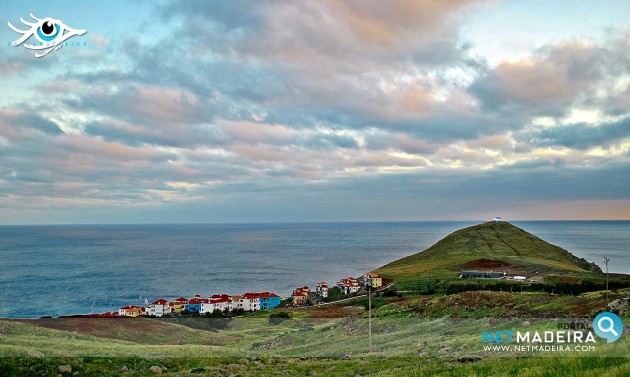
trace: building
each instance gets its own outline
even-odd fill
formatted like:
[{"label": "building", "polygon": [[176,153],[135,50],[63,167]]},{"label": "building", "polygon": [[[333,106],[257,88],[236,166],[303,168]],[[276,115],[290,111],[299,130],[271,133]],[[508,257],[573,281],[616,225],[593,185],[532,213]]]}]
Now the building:
[{"label": "building", "polygon": [[121,307],[118,312],[119,317],[120,316],[127,317],[136,317],[142,314],[142,308],[139,307],[134,305],[129,305],[127,306]]},{"label": "building", "polygon": [[214,310],[216,310],[224,312],[228,312],[233,310],[233,298],[226,294],[216,294],[209,297],[210,301],[214,306]]},{"label": "building", "polygon": [[260,310],[260,298],[258,293],[244,293],[239,301],[242,303],[242,309],[246,311],[256,311]]},{"label": "building", "polygon": [[209,313],[213,313],[215,309],[215,305],[212,303],[210,299],[206,298],[199,298],[199,309],[198,313],[200,314]]},{"label": "building", "polygon": [[234,295],[236,296],[232,296],[232,300],[233,310],[244,310],[244,301],[242,300],[242,296]]},{"label": "building", "polygon": [[178,297],[178,298],[170,302],[171,310],[174,313],[181,313],[184,311],[185,307],[189,300],[186,298],[182,297]]},{"label": "building", "polygon": [[328,286],[326,282],[321,281],[316,283],[315,293],[322,298],[327,298],[328,296]]},{"label": "building", "polygon": [[341,279],[337,284],[343,294],[348,294],[355,293],[359,292],[360,288],[360,286],[357,279],[352,277],[347,277],[349,278]]},{"label": "building", "polygon": [[307,286],[302,286],[304,287],[299,287],[294,290],[292,294],[293,305],[296,306],[302,306],[307,304],[309,295],[311,292],[310,288]]},{"label": "building", "polygon": [[168,301],[160,298],[152,303],[147,307],[147,315],[152,316],[161,317],[164,315],[171,313],[171,307]]},{"label": "building", "polygon": [[260,295],[260,308],[261,310],[265,310],[275,308],[279,306],[281,300],[279,296],[274,293],[266,292],[262,292],[258,295]]},{"label": "building", "polygon": [[476,279],[474,278],[493,279],[498,279],[508,275],[504,272],[482,271],[469,270],[467,271],[463,271],[459,272],[458,277],[459,278]]},{"label": "building", "polygon": [[294,291],[292,295],[293,303],[294,306],[302,306],[307,304],[308,298],[308,293],[298,288],[298,289]]},{"label": "building", "polygon": [[196,294],[196,298],[190,299],[185,305],[185,310],[190,313],[200,313],[202,309],[201,304],[204,303],[209,303],[209,299],[203,299],[199,297],[198,298]]},{"label": "building", "polygon": [[372,288],[378,288],[382,286],[383,284],[383,280],[381,276],[372,272],[367,272],[361,276],[365,286],[367,279],[371,278],[372,282]]},{"label": "building", "polygon": [[496,223],[501,222],[503,221],[501,217],[493,217],[492,221]]}]

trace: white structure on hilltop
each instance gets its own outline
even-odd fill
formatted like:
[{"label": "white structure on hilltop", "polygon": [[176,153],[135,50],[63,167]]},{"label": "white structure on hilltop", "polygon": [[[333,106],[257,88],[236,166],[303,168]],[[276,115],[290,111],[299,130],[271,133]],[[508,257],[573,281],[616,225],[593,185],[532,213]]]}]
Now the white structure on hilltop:
[{"label": "white structure on hilltop", "polygon": [[501,222],[503,221],[501,217],[493,217],[492,221],[496,223]]}]

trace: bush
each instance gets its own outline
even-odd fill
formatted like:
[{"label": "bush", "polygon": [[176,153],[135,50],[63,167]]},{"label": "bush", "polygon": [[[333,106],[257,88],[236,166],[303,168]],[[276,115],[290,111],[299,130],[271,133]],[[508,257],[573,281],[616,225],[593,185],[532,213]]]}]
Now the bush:
[{"label": "bush", "polygon": [[289,312],[278,312],[276,313],[272,313],[269,318],[269,323],[273,325],[275,325],[279,324],[285,320],[285,319],[289,319],[292,317],[291,316]]},{"label": "bush", "polygon": [[393,297],[397,296],[397,294],[395,290],[392,290],[388,289],[384,291],[382,295],[384,297]]}]

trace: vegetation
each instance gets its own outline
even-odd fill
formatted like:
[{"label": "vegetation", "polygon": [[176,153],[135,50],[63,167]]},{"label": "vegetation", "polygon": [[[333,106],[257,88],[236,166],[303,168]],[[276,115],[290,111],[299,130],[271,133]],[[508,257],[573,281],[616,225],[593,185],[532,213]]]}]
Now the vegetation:
[{"label": "vegetation", "polygon": [[[455,231],[426,250],[390,263],[376,270],[379,274],[396,280],[396,289],[400,291],[411,291],[422,294],[444,293],[449,294],[472,290],[523,291],[576,294],[605,289],[605,276],[597,266],[573,255],[560,247],[551,244],[507,222],[489,222]],[[486,279],[457,279],[458,273],[464,270],[485,270],[504,271],[512,275],[521,275],[529,278],[527,283],[512,280]],[[621,274],[609,274],[609,289],[630,288],[630,276]]]},{"label": "vegetation", "polygon": [[[0,376],[63,376],[77,373],[81,376],[150,376],[164,372],[180,376],[215,375],[228,376],[293,376],[316,375],[339,376],[510,376],[630,376],[630,339],[625,335],[615,343],[607,344],[599,339],[596,349],[583,354],[515,352],[502,353],[482,348],[481,331],[496,329],[516,329],[526,331],[554,330],[559,323],[581,318],[587,322],[606,307],[611,300],[630,296],[630,289],[624,288],[627,276],[617,275],[611,284],[612,292],[602,292],[602,276],[590,264],[507,223],[488,223],[455,232],[426,251],[389,264],[376,271],[380,274],[398,279],[396,285],[372,297],[372,343],[368,342],[367,298],[361,297],[339,304],[307,308],[283,308],[262,312],[230,314],[230,318],[209,318],[193,315],[158,319],[136,318],[77,318],[0,321]],[[501,265],[536,276],[536,282],[528,284],[496,279],[457,279],[453,277],[458,270],[476,265]]]}]

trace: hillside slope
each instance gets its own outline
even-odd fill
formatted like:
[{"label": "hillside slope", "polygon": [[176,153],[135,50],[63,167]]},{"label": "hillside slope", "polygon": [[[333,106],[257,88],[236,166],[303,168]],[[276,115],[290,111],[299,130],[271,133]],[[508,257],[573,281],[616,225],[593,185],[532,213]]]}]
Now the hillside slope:
[{"label": "hillside slope", "polygon": [[487,222],[455,231],[424,251],[402,258],[379,268],[375,272],[398,281],[406,281],[431,277],[454,278],[458,271],[467,269],[505,271],[530,275],[544,275],[558,273],[581,274],[591,272],[602,272],[597,266],[573,255],[560,247],[551,244],[507,222]]}]

